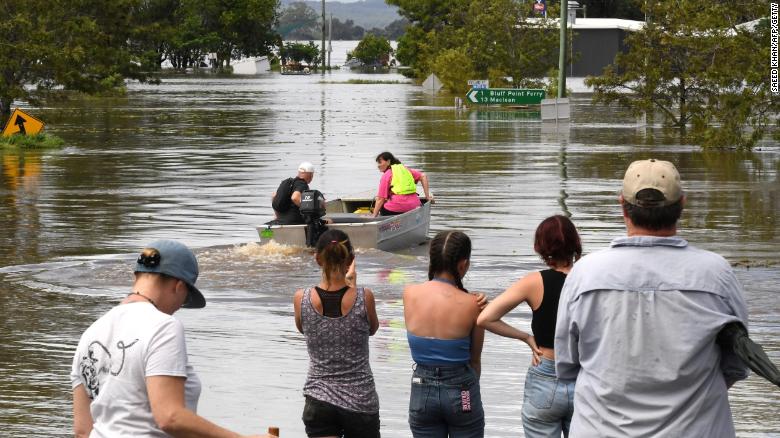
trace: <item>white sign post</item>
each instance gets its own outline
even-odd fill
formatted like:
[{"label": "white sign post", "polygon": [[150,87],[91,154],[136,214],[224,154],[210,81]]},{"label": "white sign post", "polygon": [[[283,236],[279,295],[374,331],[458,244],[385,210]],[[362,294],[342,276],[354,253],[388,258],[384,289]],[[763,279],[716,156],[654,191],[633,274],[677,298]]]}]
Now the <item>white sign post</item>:
[{"label": "white sign post", "polygon": [[541,111],[542,121],[555,120],[570,120],[570,115],[569,98],[553,98],[551,99],[545,99],[541,101]]},{"label": "white sign post", "polygon": [[489,87],[489,80],[468,80],[468,85],[472,87],[472,89],[488,89]]}]

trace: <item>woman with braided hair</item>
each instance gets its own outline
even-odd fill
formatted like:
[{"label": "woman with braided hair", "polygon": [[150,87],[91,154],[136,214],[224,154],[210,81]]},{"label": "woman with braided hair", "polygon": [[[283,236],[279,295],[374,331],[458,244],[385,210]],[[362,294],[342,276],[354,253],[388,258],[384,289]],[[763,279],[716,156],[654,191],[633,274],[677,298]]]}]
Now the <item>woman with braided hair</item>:
[{"label": "woman with braided hair", "polygon": [[370,289],[358,288],[347,283],[347,275],[354,261],[354,251],[348,236],[343,231],[332,229],[323,233],[317,241],[315,258],[321,269],[321,280],[316,287],[297,290],[294,296],[295,322],[298,330],[305,335],[310,360],[308,374],[303,391],[306,400],[302,417],[308,437],[372,438],[380,436],[379,405],[372,372],[369,363],[369,336],[374,335],[379,326],[374,297]]},{"label": "woman with braided hair", "polygon": [[430,246],[429,282],[407,286],[403,294],[404,314],[409,345],[415,365],[412,380],[409,410],[409,424],[414,437],[484,437],[484,414],[481,401],[479,382],[481,354],[485,330],[476,326],[476,321],[484,295],[480,296],[471,294],[464,288],[462,280],[470,265],[471,241],[466,234],[456,231],[445,231],[437,234]]}]

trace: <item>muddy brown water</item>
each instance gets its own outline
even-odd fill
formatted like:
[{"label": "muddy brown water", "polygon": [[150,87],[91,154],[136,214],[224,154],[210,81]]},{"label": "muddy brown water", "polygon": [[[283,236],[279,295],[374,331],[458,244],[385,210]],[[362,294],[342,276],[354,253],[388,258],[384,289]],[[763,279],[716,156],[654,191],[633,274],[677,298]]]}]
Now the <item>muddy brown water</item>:
[{"label": "muddy brown water", "polygon": [[[536,114],[504,110],[454,111],[451,97],[431,98],[410,84],[343,84],[348,78],[403,80],[401,76],[335,72],[328,77],[267,75],[246,78],[172,77],[159,86],[131,85],[126,97],[60,103],[34,112],[68,143],[62,150],[33,152],[1,151],[0,208],[0,425],[4,436],[69,436],[71,420],[68,372],[78,337],[88,325],[130,291],[133,254],[146,242],[159,238],[176,238],[196,248],[202,272],[199,284],[210,302],[204,310],[177,312],[186,327],[191,358],[204,383],[199,412],[207,418],[248,434],[278,425],[284,437],[304,436],[301,416],[307,357],[304,341],[294,328],[291,300],[294,289],[315,283],[319,274],[310,254],[295,248],[257,246],[254,226],[270,215],[270,192],[305,159],[318,167],[313,185],[330,196],[375,190],[379,177],[373,157],[389,149],[405,163],[428,173],[437,200],[432,213],[432,231],[457,228],[473,237],[474,255],[466,286],[495,295],[527,272],[542,267],[532,252],[533,231],[540,220],[554,213],[569,213],[581,232],[586,253],[604,247],[624,230],[616,200],[622,174],[629,161],[652,156],[676,162],[681,172],[689,200],[680,233],[697,246],[719,252],[732,262],[745,288],[753,337],[780,363],[780,251],[780,145],[767,141],[752,153],[702,152],[658,128],[644,128],[621,110],[593,106],[585,96],[574,98],[572,125],[555,130],[541,125]],[[372,365],[380,398],[383,437],[410,437],[406,421],[411,361],[405,337],[400,297],[404,283],[424,280],[427,268],[423,248],[398,254],[369,250],[358,252],[359,282],[375,291],[382,326],[371,342]],[[530,358],[524,344],[488,335],[483,356],[482,390],[489,437],[522,436],[520,415],[525,374]],[[739,436],[767,436],[780,433],[780,391],[753,375],[729,391]],[[525,306],[508,315],[509,322],[530,330],[530,312]]]}]

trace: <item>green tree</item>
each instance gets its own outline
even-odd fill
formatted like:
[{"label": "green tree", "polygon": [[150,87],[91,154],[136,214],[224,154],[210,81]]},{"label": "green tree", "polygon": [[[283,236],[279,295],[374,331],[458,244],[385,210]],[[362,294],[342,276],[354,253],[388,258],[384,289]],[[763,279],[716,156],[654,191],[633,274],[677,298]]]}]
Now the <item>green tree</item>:
[{"label": "green tree", "polygon": [[335,40],[357,40],[362,38],[365,34],[365,30],[362,26],[356,25],[352,19],[348,19],[342,23],[338,18],[333,18],[332,23],[332,38]]},{"label": "green tree", "polygon": [[278,37],[274,30],[277,19],[278,0],[192,0],[200,4],[199,11],[203,21],[203,29],[206,34],[213,33],[216,37],[216,44],[208,49],[217,54],[217,62],[219,66],[230,66],[230,60],[248,56],[258,56],[270,54],[273,46],[277,43]]},{"label": "green tree", "polygon": [[45,98],[68,91],[79,91],[93,94],[123,89],[125,80],[158,81],[155,73],[166,58],[176,67],[183,68],[197,64],[205,53],[216,52],[220,62],[229,65],[230,60],[245,56],[267,55],[279,39],[274,30],[278,0],[98,0],[71,2],[40,0],[0,1],[0,115],[4,120],[9,114],[13,100],[24,100],[36,106]]},{"label": "green tree", "polygon": [[[516,86],[539,86],[547,71],[557,65],[557,25],[550,19],[531,19],[533,3],[510,0],[455,0],[451,2],[443,2],[435,0],[387,0],[392,4],[399,6],[399,13],[411,22],[404,35],[399,39],[397,54],[399,62],[410,67],[409,74],[421,80],[433,71],[449,90],[455,92],[463,91],[468,79],[490,79],[492,84]],[[550,7],[548,16],[554,16],[557,11],[557,7]]]},{"label": "green tree", "polygon": [[403,35],[410,24],[408,20],[402,18],[402,19],[395,20],[387,25],[384,29],[384,36],[391,40],[397,40]]},{"label": "green tree", "polygon": [[320,49],[315,43],[310,41],[308,44],[293,42],[286,42],[280,49],[280,58],[283,65],[288,63],[290,61],[295,64],[303,62],[311,66],[316,67],[320,60]]},{"label": "green tree", "polygon": [[144,80],[155,79],[148,74],[149,57],[130,43],[134,36],[141,0],[97,0],[75,4],[42,0],[0,2],[0,113],[0,118],[8,118],[12,102],[18,98],[34,105],[40,103],[41,99],[64,90],[72,90],[95,93],[108,91],[123,87],[125,78]]},{"label": "green tree", "polygon": [[644,17],[641,6],[645,0],[579,0],[579,3],[585,8],[585,12],[589,18],[617,18],[643,21]]},{"label": "green tree", "polygon": [[146,67],[150,69],[159,70],[163,62],[168,59],[172,41],[176,38],[184,24],[182,11],[184,7],[184,0],[148,0],[140,2],[136,15],[136,25],[133,30],[131,41],[132,46],[145,58]]},{"label": "green tree", "polygon": [[360,61],[365,65],[382,65],[386,66],[389,62],[389,58],[393,51],[389,41],[384,36],[377,36],[369,33],[364,36],[355,49],[351,52],[351,56]]},{"label": "green tree", "polygon": [[765,133],[772,116],[780,111],[780,102],[770,94],[767,62],[769,55],[769,29],[766,21],[753,29],[739,26],[748,10],[758,19],[765,11],[765,3],[760,0],[747,0],[737,5],[731,2],[713,2],[705,0],[646,2],[643,10],[650,18],[644,29],[627,37],[628,53],[618,55],[614,66],[607,68],[602,76],[587,78],[586,83],[594,88],[594,101],[608,104],[616,101],[636,114],[660,112],[666,124],[680,129],[681,135],[705,147],[724,147],[751,148]]},{"label": "green tree", "polygon": [[316,11],[303,2],[294,2],[282,11],[279,17],[278,26],[278,32],[284,39],[311,40],[321,37],[320,18]]}]

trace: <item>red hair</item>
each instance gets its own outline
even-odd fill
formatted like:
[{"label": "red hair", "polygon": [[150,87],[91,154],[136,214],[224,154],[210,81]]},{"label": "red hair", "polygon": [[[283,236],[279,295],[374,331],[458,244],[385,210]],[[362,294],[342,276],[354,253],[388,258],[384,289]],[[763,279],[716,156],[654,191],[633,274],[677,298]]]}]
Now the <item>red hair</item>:
[{"label": "red hair", "polygon": [[560,215],[556,215],[547,218],[540,223],[536,230],[535,236],[534,249],[548,266],[555,267],[563,267],[568,266],[581,257],[582,253],[582,248],[580,238],[574,224],[567,217]]}]

